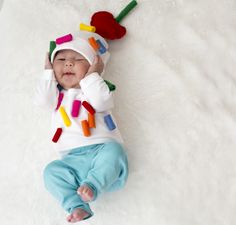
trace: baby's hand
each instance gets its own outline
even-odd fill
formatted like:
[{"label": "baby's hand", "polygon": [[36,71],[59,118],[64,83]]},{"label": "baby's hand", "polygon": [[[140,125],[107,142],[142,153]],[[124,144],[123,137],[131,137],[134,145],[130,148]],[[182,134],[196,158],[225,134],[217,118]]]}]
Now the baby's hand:
[{"label": "baby's hand", "polygon": [[45,61],[45,65],[44,69],[52,69],[52,65],[49,58],[49,53],[47,52]]},{"label": "baby's hand", "polygon": [[84,76],[87,76],[92,73],[95,72],[99,73],[100,74],[102,73],[104,68],[104,64],[100,56],[96,55],[93,63],[89,68],[87,74]]}]

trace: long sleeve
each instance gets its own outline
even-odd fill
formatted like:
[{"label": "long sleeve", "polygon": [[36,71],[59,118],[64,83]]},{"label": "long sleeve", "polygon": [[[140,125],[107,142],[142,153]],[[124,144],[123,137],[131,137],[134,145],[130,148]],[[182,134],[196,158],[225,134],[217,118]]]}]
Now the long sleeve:
[{"label": "long sleeve", "polygon": [[57,82],[54,75],[53,70],[45,70],[44,73],[40,79],[38,84],[36,88],[36,92],[35,94],[34,101],[35,105],[52,110],[56,108],[58,92],[59,92],[57,88]]},{"label": "long sleeve", "polygon": [[88,100],[90,104],[94,107],[97,112],[102,112],[108,110],[110,110],[114,106],[112,94],[109,89],[107,85],[98,73],[93,73],[81,80],[80,83],[81,89],[84,94]]}]

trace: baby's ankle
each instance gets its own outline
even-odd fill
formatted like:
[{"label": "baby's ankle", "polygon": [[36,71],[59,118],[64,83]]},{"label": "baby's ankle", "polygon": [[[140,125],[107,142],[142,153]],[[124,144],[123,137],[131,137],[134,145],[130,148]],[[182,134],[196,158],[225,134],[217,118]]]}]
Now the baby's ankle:
[{"label": "baby's ankle", "polygon": [[77,192],[81,197],[81,199],[85,202],[91,202],[94,198],[94,194],[93,189],[88,186],[89,185],[84,184],[82,185],[78,188]]}]

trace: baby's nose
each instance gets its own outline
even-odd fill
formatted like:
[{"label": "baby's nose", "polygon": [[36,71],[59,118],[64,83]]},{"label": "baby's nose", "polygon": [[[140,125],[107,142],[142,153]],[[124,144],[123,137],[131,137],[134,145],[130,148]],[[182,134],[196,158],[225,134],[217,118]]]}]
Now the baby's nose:
[{"label": "baby's nose", "polygon": [[67,60],[65,65],[69,67],[73,66],[73,62],[71,60]]}]

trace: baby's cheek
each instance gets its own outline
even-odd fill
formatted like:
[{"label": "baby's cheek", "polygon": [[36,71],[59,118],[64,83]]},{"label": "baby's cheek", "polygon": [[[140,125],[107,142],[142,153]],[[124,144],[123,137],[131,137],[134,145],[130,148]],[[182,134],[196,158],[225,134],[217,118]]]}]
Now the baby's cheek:
[{"label": "baby's cheek", "polygon": [[54,71],[54,74],[57,81],[60,80],[60,74],[56,71]]},{"label": "baby's cheek", "polygon": [[81,69],[81,71],[83,74],[83,75],[87,73],[89,68],[89,66],[88,65],[84,65]]}]

